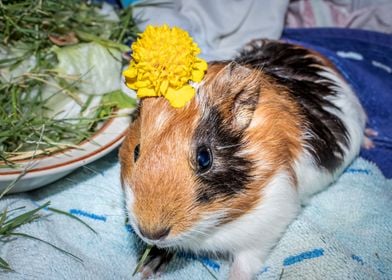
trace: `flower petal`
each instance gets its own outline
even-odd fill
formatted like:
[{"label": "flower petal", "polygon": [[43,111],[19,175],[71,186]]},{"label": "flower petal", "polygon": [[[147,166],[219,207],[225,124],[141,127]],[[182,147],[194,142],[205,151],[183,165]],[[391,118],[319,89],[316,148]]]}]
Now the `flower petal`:
[{"label": "flower petal", "polygon": [[159,90],[162,95],[166,95],[165,94],[168,88],[169,84],[170,83],[166,80],[163,80],[161,84]]},{"label": "flower petal", "polygon": [[202,80],[204,76],[205,71],[203,69],[202,71],[198,70],[193,70],[192,73],[192,81],[197,82],[203,81]]},{"label": "flower petal", "polygon": [[140,98],[147,97],[157,96],[156,92],[153,89],[149,88],[139,88],[137,92],[137,96]]},{"label": "flower petal", "polygon": [[144,88],[150,86],[151,84],[150,80],[138,80],[135,82],[135,86],[138,88]]},{"label": "flower petal", "polygon": [[188,102],[192,99],[195,94],[195,89],[189,85],[186,85],[181,88],[177,90],[170,88],[168,88],[168,90],[165,96],[165,97],[170,103],[174,108],[180,108],[182,107]]},{"label": "flower petal", "polygon": [[134,82],[130,82],[126,81],[127,88],[128,87],[131,89],[136,90],[139,89],[135,86],[135,82],[133,81]]},{"label": "flower petal", "polygon": [[129,67],[127,70],[123,71],[123,75],[127,78],[131,79],[136,77],[137,75],[137,70],[133,67]]},{"label": "flower petal", "polygon": [[206,61],[202,59],[199,59],[195,62],[194,67],[195,68],[199,70],[203,70],[203,71],[207,70],[208,66],[207,62]]}]

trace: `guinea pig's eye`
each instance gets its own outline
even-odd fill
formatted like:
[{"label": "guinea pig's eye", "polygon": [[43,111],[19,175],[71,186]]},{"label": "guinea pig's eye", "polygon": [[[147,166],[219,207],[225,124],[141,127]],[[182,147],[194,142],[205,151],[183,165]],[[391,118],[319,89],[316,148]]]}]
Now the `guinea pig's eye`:
[{"label": "guinea pig's eye", "polygon": [[136,162],[139,157],[140,151],[140,144],[137,144],[134,149],[134,161]]},{"label": "guinea pig's eye", "polygon": [[199,173],[200,172],[204,172],[208,170],[211,166],[213,161],[212,154],[209,148],[205,146],[202,146],[197,149],[197,151],[196,160]]}]

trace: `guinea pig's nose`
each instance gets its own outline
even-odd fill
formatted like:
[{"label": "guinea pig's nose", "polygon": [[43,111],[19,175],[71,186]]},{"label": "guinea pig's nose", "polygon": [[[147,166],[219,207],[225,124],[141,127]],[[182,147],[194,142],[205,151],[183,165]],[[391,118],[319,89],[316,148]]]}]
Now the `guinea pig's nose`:
[{"label": "guinea pig's nose", "polygon": [[139,228],[140,234],[145,237],[151,240],[159,240],[163,239],[169,235],[171,229],[170,227],[160,228],[157,229],[153,231],[143,230],[140,226]]}]

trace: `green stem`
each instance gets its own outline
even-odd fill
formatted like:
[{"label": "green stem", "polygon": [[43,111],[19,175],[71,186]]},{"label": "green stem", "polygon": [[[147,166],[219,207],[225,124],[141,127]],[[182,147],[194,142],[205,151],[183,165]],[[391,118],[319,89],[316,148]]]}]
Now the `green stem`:
[{"label": "green stem", "polygon": [[90,41],[95,42],[102,45],[103,46],[109,48],[115,48],[123,52],[128,51],[131,49],[127,46],[123,44],[109,40],[103,39],[95,35],[84,32],[85,31],[76,30],[75,32],[77,36],[81,39],[85,41]]},{"label": "green stem", "polygon": [[12,112],[13,110],[12,118],[16,120],[18,117],[18,110],[19,106],[18,101],[18,96],[17,87],[12,87],[11,93],[12,103]]},{"label": "green stem", "polygon": [[117,40],[118,43],[122,43],[125,33],[128,27],[129,23],[132,18],[132,11],[133,10],[129,9],[127,15],[125,19],[125,24],[124,22],[123,27],[119,37]]}]

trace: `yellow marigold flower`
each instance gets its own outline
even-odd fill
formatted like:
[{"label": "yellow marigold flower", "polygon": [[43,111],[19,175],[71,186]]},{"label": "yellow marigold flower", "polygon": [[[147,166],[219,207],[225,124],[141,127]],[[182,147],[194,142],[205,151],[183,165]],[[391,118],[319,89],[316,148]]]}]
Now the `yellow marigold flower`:
[{"label": "yellow marigold flower", "polygon": [[188,101],[192,99],[195,93],[195,89],[189,85],[190,81],[197,82],[201,81],[207,68],[207,63],[196,56],[201,52],[197,45],[185,30],[175,27],[171,28],[165,25],[159,27],[149,26],[146,29],[132,46],[132,60],[127,70],[123,72],[127,86],[132,89],[136,90],[139,98],[154,96],[164,96],[170,103],[173,107],[178,108],[183,107]]}]

